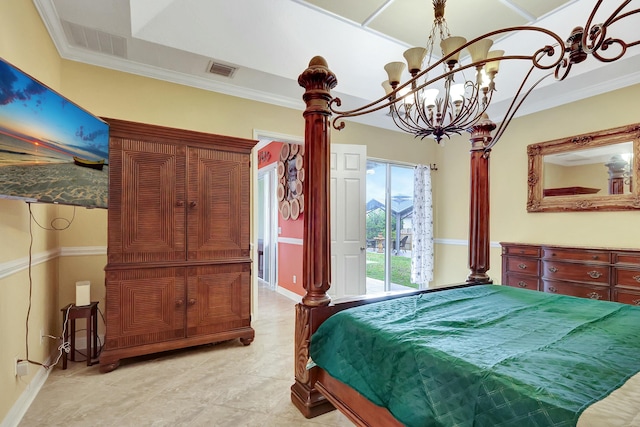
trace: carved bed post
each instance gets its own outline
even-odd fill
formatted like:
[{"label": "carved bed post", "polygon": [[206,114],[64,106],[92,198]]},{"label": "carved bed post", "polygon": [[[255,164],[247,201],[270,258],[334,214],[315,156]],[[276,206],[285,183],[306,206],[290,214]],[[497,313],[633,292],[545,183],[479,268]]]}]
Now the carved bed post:
[{"label": "carved bed post", "polygon": [[335,409],[314,387],[317,373],[315,369],[307,370],[306,366],[309,359],[309,345],[310,337],[313,332],[313,307],[326,306],[331,302],[327,292],[330,287],[330,217],[329,194],[330,162],[330,116],[329,103],[332,99],[330,91],[338,83],[335,75],[330,71],[324,58],[317,56],[310,61],[309,66],[299,77],[298,82],[305,90],[303,97],[306,104],[306,109],[303,114],[305,118],[305,155],[302,163],[308,177],[303,182],[304,204],[303,278],[303,282],[306,293],[301,303],[296,305],[295,344],[295,382],[291,388],[291,400],[306,418],[310,418]]},{"label": "carved bed post", "polygon": [[467,279],[467,283],[493,283],[488,274],[490,258],[489,205],[490,200],[489,181],[489,164],[490,150],[485,150],[486,145],[492,140],[491,131],[497,127],[485,114],[482,119],[470,129],[471,133],[470,140],[471,144],[470,177],[470,218],[469,241],[469,263],[470,273]]}]

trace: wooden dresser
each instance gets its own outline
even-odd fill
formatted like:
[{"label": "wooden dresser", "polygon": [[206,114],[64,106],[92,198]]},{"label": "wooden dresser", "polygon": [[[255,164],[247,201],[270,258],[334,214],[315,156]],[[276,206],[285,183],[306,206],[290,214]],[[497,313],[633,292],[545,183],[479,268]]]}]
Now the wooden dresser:
[{"label": "wooden dresser", "polygon": [[250,254],[250,152],[256,141],[221,136],[105,118],[110,126],[108,233],[108,264],[106,268],[106,327],[105,346],[100,356],[100,371],[108,372],[116,368],[123,358],[238,338],[247,346],[255,337],[250,322],[251,265]]},{"label": "wooden dresser", "polygon": [[538,245],[515,243],[502,243],[502,285],[587,298],[616,301],[628,304],[640,305],[640,250],[584,247],[572,247],[553,245]]}]

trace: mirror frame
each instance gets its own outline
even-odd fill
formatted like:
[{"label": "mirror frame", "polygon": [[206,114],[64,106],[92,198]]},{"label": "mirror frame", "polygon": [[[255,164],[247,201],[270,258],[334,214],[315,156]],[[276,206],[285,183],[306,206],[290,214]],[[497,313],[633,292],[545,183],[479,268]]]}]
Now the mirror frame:
[{"label": "mirror frame", "polygon": [[[528,189],[527,212],[602,211],[636,210],[640,208],[640,123],[630,125],[533,144],[527,146],[528,160]],[[543,155],[561,153],[584,149],[609,145],[632,141],[633,151],[633,164],[631,169],[632,189],[631,194],[625,194],[549,196],[543,197],[543,177],[544,172]]]}]

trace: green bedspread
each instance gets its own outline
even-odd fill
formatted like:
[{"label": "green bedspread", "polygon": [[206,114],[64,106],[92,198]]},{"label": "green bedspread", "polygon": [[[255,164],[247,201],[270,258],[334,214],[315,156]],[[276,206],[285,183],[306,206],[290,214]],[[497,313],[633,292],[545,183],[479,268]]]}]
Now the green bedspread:
[{"label": "green bedspread", "polygon": [[397,419],[408,426],[573,426],[584,409],[607,395],[640,370],[640,307],[544,293],[494,285],[484,285],[401,298],[342,311],[325,321],[311,339],[310,353],[314,362],[336,378],[352,387],[376,404],[388,408]]}]

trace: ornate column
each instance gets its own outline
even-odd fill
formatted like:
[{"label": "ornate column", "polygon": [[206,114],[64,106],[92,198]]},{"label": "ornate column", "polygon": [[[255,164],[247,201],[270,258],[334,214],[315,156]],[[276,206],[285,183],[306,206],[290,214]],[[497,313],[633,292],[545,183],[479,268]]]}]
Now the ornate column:
[{"label": "ornate column", "polygon": [[470,218],[469,241],[469,265],[470,273],[467,279],[467,283],[493,283],[486,271],[489,271],[490,255],[489,212],[490,201],[489,180],[489,162],[490,150],[485,150],[486,145],[492,140],[491,131],[497,127],[485,114],[481,120],[470,129],[471,133],[470,140],[471,144],[470,175]]},{"label": "ornate column", "polygon": [[306,292],[301,304],[296,304],[295,347],[295,382],[291,388],[291,400],[306,418],[310,418],[335,409],[314,387],[317,375],[315,369],[308,370],[310,336],[314,332],[312,324],[314,307],[326,306],[331,302],[327,292],[330,287],[330,201],[329,197],[330,171],[330,116],[329,103],[332,99],[330,91],[338,83],[335,75],[330,71],[324,58],[317,56],[310,61],[309,66],[299,77],[298,82],[305,90],[303,97],[306,104],[306,109],[303,114],[305,121],[305,154],[303,161],[306,177],[303,183],[304,203],[303,282]]}]

